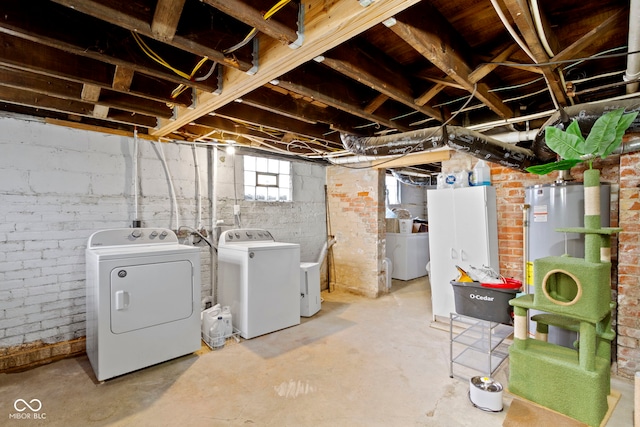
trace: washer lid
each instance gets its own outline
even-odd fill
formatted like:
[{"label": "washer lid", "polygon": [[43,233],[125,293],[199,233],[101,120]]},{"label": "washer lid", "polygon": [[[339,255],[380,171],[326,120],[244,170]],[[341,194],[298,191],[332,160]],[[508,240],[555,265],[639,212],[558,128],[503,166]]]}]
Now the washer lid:
[{"label": "washer lid", "polygon": [[87,253],[96,256],[99,260],[103,260],[127,258],[151,256],[176,255],[184,258],[192,254],[200,252],[200,248],[175,243],[164,245],[154,245],[120,246],[116,246],[93,248],[88,248]]}]

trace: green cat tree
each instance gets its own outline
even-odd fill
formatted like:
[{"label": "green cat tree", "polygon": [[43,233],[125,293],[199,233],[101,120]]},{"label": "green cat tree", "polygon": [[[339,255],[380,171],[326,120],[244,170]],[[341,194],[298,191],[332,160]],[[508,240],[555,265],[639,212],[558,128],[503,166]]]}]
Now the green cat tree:
[{"label": "green cat tree", "polygon": [[[620,229],[600,227],[599,170],[586,170],[584,179],[585,197],[585,228],[558,229],[560,232],[585,233],[585,258],[557,257],[546,257],[534,261],[534,292],[509,301],[514,308],[514,341],[509,350],[510,363],[509,392],[571,417],[592,426],[599,426],[608,409],[607,397],[610,392],[610,346],[615,334],[611,327],[611,311],[613,307],[610,290],[610,235]],[[536,339],[529,339],[527,331],[527,312],[531,308],[549,313],[535,316],[538,337],[544,337],[550,324],[579,332],[579,339],[575,350]]]},{"label": "green cat tree", "polygon": [[[565,133],[555,128],[546,128],[547,144],[565,160],[552,164],[531,168],[531,172],[543,174],[555,170],[569,168],[582,161],[588,161],[590,168],[584,172],[584,197],[585,211],[583,228],[558,229],[559,232],[581,233],[585,235],[585,258],[551,256],[534,260],[534,293],[521,296],[510,301],[514,309],[514,340],[509,350],[509,392],[592,426],[599,426],[607,412],[610,389],[611,342],[616,335],[611,326],[611,314],[614,304],[611,300],[611,250],[610,237],[621,229],[601,227],[600,204],[600,170],[591,169],[594,156],[607,157],[620,143],[624,132],[638,114],[623,114],[622,109],[605,114],[595,125],[585,141],[576,122],[572,122]],[[580,337],[573,349],[546,342],[549,324],[578,332]],[[527,314],[530,309],[546,312],[532,317],[536,324],[536,339],[529,338],[527,328]]]}]

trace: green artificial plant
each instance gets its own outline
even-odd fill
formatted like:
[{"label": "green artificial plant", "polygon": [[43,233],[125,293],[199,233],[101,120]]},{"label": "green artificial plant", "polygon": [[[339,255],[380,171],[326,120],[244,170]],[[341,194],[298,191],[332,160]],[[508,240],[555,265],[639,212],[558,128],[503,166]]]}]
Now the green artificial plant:
[{"label": "green artificial plant", "polygon": [[638,112],[624,114],[624,109],[617,109],[606,113],[596,120],[587,138],[583,137],[577,120],[574,120],[564,131],[552,126],[545,127],[545,139],[548,147],[558,154],[563,160],[546,164],[533,166],[526,168],[528,172],[540,175],[544,175],[557,170],[567,170],[584,161],[588,162],[590,170],[593,166],[593,160],[598,157],[605,158],[610,154],[621,144],[623,136],[626,130],[633,122],[637,116]]}]

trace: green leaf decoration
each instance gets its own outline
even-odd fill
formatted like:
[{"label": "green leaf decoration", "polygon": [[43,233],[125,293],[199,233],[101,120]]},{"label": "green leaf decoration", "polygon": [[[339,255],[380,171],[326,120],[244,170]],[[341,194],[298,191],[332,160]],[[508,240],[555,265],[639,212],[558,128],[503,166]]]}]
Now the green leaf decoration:
[{"label": "green leaf decoration", "polygon": [[638,112],[631,112],[633,113],[623,114],[621,117],[616,127],[616,136],[613,142],[607,146],[600,147],[600,151],[596,154],[599,155],[604,159],[616,149],[621,144],[623,135],[630,125],[631,125],[638,115]]},{"label": "green leaf decoration", "polygon": [[598,118],[594,124],[585,142],[584,150],[584,154],[590,154],[595,155],[605,148],[609,146],[616,140],[616,128],[621,117],[625,109],[617,109],[607,113]]},{"label": "green leaf decoration", "polygon": [[547,144],[550,148],[564,159],[579,159],[584,153],[582,150],[582,146],[584,145],[583,140],[574,134],[564,132],[556,127],[545,127],[545,139]]},{"label": "green leaf decoration", "polygon": [[577,120],[573,120],[569,126],[567,128],[566,133],[573,134],[571,135],[576,135],[583,143],[585,140],[580,129],[579,124]]},{"label": "green leaf decoration", "polygon": [[541,165],[531,166],[525,169],[527,171],[534,174],[540,175],[544,175],[554,171],[561,170],[568,170],[582,161],[579,159],[571,159],[569,160],[562,160],[557,162],[549,163]]},{"label": "green leaf decoration", "polygon": [[552,126],[545,127],[545,139],[548,146],[564,160],[547,164],[528,167],[526,170],[531,173],[542,175],[558,170],[567,170],[583,161],[587,161],[591,169],[594,157],[601,156],[603,159],[613,152],[621,144],[624,133],[635,120],[640,112],[635,112],[624,114],[624,109],[616,109],[603,114],[594,124],[586,139],[582,136],[577,119],[568,126],[566,132]]}]

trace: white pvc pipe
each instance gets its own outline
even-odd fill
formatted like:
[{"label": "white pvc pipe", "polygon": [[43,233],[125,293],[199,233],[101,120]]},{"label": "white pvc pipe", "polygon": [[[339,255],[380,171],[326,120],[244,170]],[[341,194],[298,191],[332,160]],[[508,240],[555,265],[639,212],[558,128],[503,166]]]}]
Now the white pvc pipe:
[{"label": "white pvc pipe", "polygon": [[551,59],[555,55],[550,46],[545,33],[539,8],[538,1],[536,0],[531,0],[531,10],[533,14],[533,17],[537,32],[541,42],[546,52]]},{"label": "white pvc pipe", "polygon": [[213,248],[217,248],[218,243],[216,239],[219,237],[216,232],[217,228],[217,197],[216,193],[218,182],[218,167],[217,163],[218,159],[218,147],[214,145],[213,149],[211,165],[212,180],[209,184],[211,187],[210,195],[212,207],[211,218],[211,239],[213,247],[210,250],[210,272],[211,294],[211,299],[212,303],[215,303],[217,298],[216,285],[216,276],[213,271],[218,269],[214,269],[217,260],[216,253],[218,252]]},{"label": "white pvc pipe", "polygon": [[534,129],[526,131],[518,131],[486,135],[502,142],[514,144],[518,142],[534,140],[539,130],[540,129]]},{"label": "white pvc pipe", "polygon": [[199,165],[198,158],[195,145],[192,145],[192,152],[194,160],[195,177],[196,203],[196,222],[195,226],[196,230],[202,230],[202,216],[201,193],[200,170]]},{"label": "white pvc pipe", "polygon": [[317,263],[321,265],[323,263],[326,256],[329,248],[331,248],[336,242],[336,238],[332,238],[327,241],[326,240],[317,259]]},{"label": "white pvc pipe", "polygon": [[175,215],[175,229],[177,233],[179,226],[179,213],[176,193],[166,159],[163,148],[161,142],[156,142],[156,144],[159,148],[160,155],[163,166],[169,183],[170,191],[174,207]]},{"label": "white pvc pipe", "polygon": [[138,174],[138,151],[139,153],[138,141],[137,128],[134,128],[133,160],[132,164],[133,168],[133,173],[134,195],[134,221],[138,221],[138,183],[139,179]]},{"label": "white pvc pipe", "polygon": [[493,6],[500,19],[507,30],[516,42],[527,55],[531,58],[534,63],[537,63],[533,55],[524,42],[515,31],[504,14],[501,8],[497,2],[497,0],[490,0]]},{"label": "white pvc pipe", "polygon": [[[628,40],[628,51],[632,52],[640,50],[640,0],[631,0],[630,6]],[[640,53],[632,54],[627,56],[627,69],[623,79],[627,81],[635,80],[640,78]],[[639,87],[639,82],[631,83],[626,86],[626,93],[631,94],[637,92]]]}]

